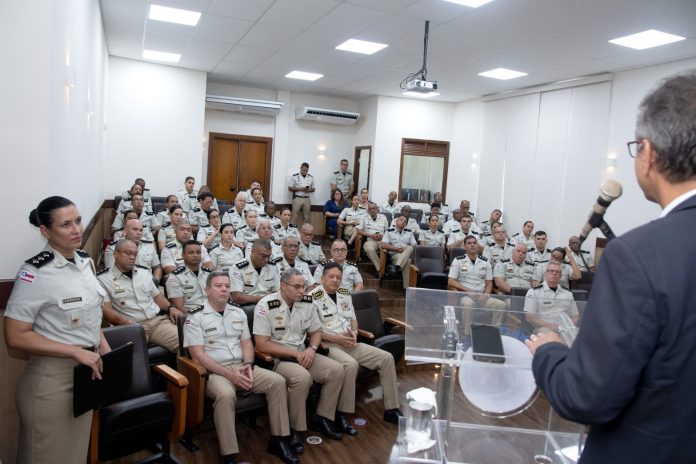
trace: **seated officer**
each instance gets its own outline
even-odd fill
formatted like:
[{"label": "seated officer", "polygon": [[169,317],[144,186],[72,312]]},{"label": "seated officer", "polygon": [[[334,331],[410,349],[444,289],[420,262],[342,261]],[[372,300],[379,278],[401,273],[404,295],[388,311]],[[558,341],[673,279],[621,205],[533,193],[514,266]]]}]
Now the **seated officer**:
[{"label": "seated officer", "polygon": [[145,205],[144,208],[147,211],[152,211],[151,204],[149,201],[149,189],[148,192],[148,196],[146,199],[142,186],[136,182],[132,185],[131,189],[123,192],[121,196],[121,200],[117,206],[117,212],[120,213],[133,209],[132,204],[132,195],[137,194],[142,194],[143,196]]},{"label": "seated officer", "polygon": [[425,246],[436,246],[444,248],[445,246],[445,234],[439,230],[440,222],[439,216],[436,214],[428,216],[428,224],[429,228],[420,232],[420,245]]},{"label": "seated officer", "polygon": [[[161,256],[161,263],[164,273],[168,274],[184,264],[183,251],[183,245],[191,240],[192,234],[192,227],[185,219],[181,219],[175,227],[175,234],[176,240],[168,244],[162,249]],[[212,268],[212,262],[206,249],[202,247],[202,265],[208,268]]]},{"label": "seated officer", "polygon": [[512,236],[510,241],[515,244],[520,243],[527,245],[528,249],[534,247],[535,243],[535,238],[533,234],[534,226],[534,222],[528,220],[523,223],[522,231],[517,233]]},{"label": "seated officer", "polygon": [[[156,220],[154,213],[150,212],[144,210],[144,200],[142,194],[137,193],[132,195],[132,202],[133,210],[138,214],[138,218],[142,223],[144,230],[144,237],[148,240],[152,240],[156,237],[160,227],[160,225]],[[112,224],[112,232],[123,227],[124,227],[124,214],[117,214]]]},{"label": "seated officer", "polygon": [[483,247],[484,244],[478,234],[472,230],[472,220],[470,216],[463,215],[460,223],[460,227],[454,228],[452,229],[447,241],[447,250],[450,251],[456,248],[464,248],[466,237],[472,236],[476,238],[479,246]]},{"label": "seated officer", "polygon": [[358,326],[349,290],[340,286],[342,278],[342,269],[338,263],[330,262],[323,267],[320,287],[311,293],[314,307],[321,323],[322,339],[329,349],[328,357],[340,363],[345,371],[345,380],[339,401],[336,420],[338,428],[347,433],[348,423],[342,412],[354,413],[355,405],[355,381],[359,364],[371,370],[378,370],[384,397],[384,420],[398,425],[398,419],[401,414],[399,410],[397,379],[393,356],[386,351],[357,341]]},{"label": "seated officer", "polygon": [[461,221],[463,215],[460,209],[456,209],[452,211],[451,218],[445,222],[442,229],[443,233],[448,234],[452,233],[453,230],[459,230]]},{"label": "seated officer", "polygon": [[202,308],[191,311],[184,324],[183,343],[193,359],[207,370],[209,376],[206,385],[206,395],[214,400],[214,421],[221,453],[223,457],[223,463],[235,463],[234,457],[239,451],[235,428],[235,407],[238,389],[266,395],[271,433],[267,448],[268,452],[279,457],[286,463],[300,463],[290,442],[290,434],[286,383],[284,378],[278,374],[254,365],[254,349],[245,312],[239,307],[228,302],[230,286],[228,273],[216,270],[207,276],[205,287],[206,299]]},{"label": "seated officer", "polygon": [[[561,264],[561,273],[560,284],[569,289],[570,280],[577,280],[581,279],[582,275],[580,270],[572,255],[567,250],[562,247],[557,247],[552,250],[550,260],[554,260]],[[536,286],[544,280],[547,266],[549,262],[535,263],[535,274],[533,278],[533,286]]]},{"label": "seated officer", "polygon": [[506,310],[506,304],[502,301],[488,297],[492,290],[492,270],[490,264],[486,258],[478,254],[478,242],[475,236],[471,235],[465,239],[465,246],[466,254],[457,257],[452,263],[448,276],[448,287],[458,291],[467,292],[467,296],[462,297],[461,302],[462,306],[477,306],[500,311],[494,314],[492,322],[497,323],[502,321],[504,314],[502,310]]},{"label": "seated officer", "polygon": [[439,203],[439,213],[442,217],[441,218],[441,223],[445,221],[449,216],[449,208],[448,204],[444,203],[442,193],[440,192],[435,192],[433,196],[433,203]]},{"label": "seated officer", "polygon": [[160,225],[161,229],[164,228],[165,224],[170,223],[170,212],[169,210],[173,205],[178,204],[178,198],[174,195],[167,195],[165,202],[165,208],[160,210],[161,211],[156,212],[155,217],[157,221]]},{"label": "seated officer", "polygon": [[493,232],[492,227],[494,223],[499,223],[502,216],[502,212],[498,209],[494,209],[491,213],[490,218],[487,220],[480,223],[480,229],[481,235],[485,236],[492,235]]},{"label": "seated officer", "polygon": [[234,264],[244,259],[243,250],[235,245],[234,240],[234,226],[228,223],[221,225],[219,234],[220,238],[220,243],[212,248],[209,253],[213,265],[216,270],[228,269]]},{"label": "seated officer", "polygon": [[173,305],[179,310],[183,312],[193,309],[205,303],[205,295],[204,290],[207,277],[214,270],[200,265],[203,247],[196,241],[191,240],[186,242],[183,247],[183,255],[184,265],[179,267],[171,273],[166,283],[167,296]]},{"label": "seated officer", "polygon": [[230,223],[234,225],[235,230],[245,224],[244,213],[244,209],[247,203],[247,195],[244,193],[238,193],[234,201],[234,206],[225,212],[222,218],[222,224]]},{"label": "seated officer", "polygon": [[[292,211],[287,207],[283,207],[280,212],[280,218],[272,218],[278,222],[274,222],[270,217],[268,219],[271,223],[274,239],[277,243],[281,243],[284,238],[288,236],[295,236],[300,241],[300,234],[295,224],[290,223]],[[267,207],[270,203],[272,202],[267,202]]]},{"label": "seated officer", "polygon": [[418,245],[410,229],[405,228],[406,218],[403,214],[396,218],[395,227],[388,229],[382,239],[381,248],[386,251],[389,252],[392,264],[400,269],[402,273],[402,280],[404,289],[408,288],[409,280],[411,257],[413,250],[413,246]]},{"label": "seated officer", "polygon": [[380,208],[380,212],[383,213],[388,212],[393,216],[400,213],[401,207],[400,203],[397,200],[398,196],[396,191],[391,191],[388,195],[388,201],[382,204]]},{"label": "seated officer", "polygon": [[109,299],[104,301],[103,310],[105,320],[114,325],[123,325],[137,323],[143,326],[148,342],[162,346],[166,348],[173,353],[177,352],[179,345],[177,328],[174,322],[180,313],[175,306],[170,304],[153,281],[151,272],[146,267],[136,264],[137,246],[133,240],[124,238],[116,244],[113,256],[114,260],[114,265],[99,272],[96,277],[109,295]]},{"label": "seated officer", "polygon": [[510,259],[515,245],[507,240],[506,230],[502,224],[498,223],[493,223],[492,228],[492,240],[487,241],[487,245],[482,254],[491,260],[491,266],[495,269],[496,264],[503,259]]},{"label": "seated officer", "polygon": [[340,265],[342,269],[342,276],[341,287],[348,289],[350,293],[363,290],[364,286],[362,277],[356,264],[346,260],[348,248],[344,240],[337,239],[332,242],[331,251],[332,258],[317,266],[315,270],[314,277],[315,282],[319,282],[323,273],[323,267],[325,263],[334,262]]},{"label": "seated officer", "polygon": [[248,245],[259,238],[257,234],[257,227],[259,219],[259,213],[255,210],[244,211],[244,224],[235,228],[236,234],[236,244],[241,248],[246,250]]},{"label": "seated officer", "polygon": [[[265,215],[265,206],[263,198],[263,190],[259,187],[255,187],[250,190],[251,197],[247,199],[247,204],[244,211],[256,210],[260,216]],[[251,202],[248,201],[251,199]]]},{"label": "seated officer", "polygon": [[114,231],[112,237],[112,241],[116,242],[121,239],[125,237],[124,231],[125,229],[125,225],[129,220],[134,219],[138,219],[139,215],[134,211],[130,210],[123,213],[123,219],[124,227],[119,228]]},{"label": "seated officer", "polygon": [[389,227],[386,216],[378,213],[378,205],[370,201],[368,205],[368,213],[360,216],[360,224],[356,227],[357,233],[363,237],[366,237],[363,248],[377,271],[380,269],[380,259],[378,253],[381,243],[382,238]]},{"label": "seated officer", "polygon": [[230,279],[231,297],[234,302],[241,306],[258,303],[264,296],[278,291],[280,284],[280,278],[276,266],[268,264],[272,253],[271,241],[258,239],[253,242],[249,256],[243,260],[230,267],[229,271]]},{"label": "seated officer", "polygon": [[[182,220],[187,221],[185,214],[179,204],[177,203],[169,207],[168,214],[169,220],[163,223],[157,235],[157,242],[160,252],[161,253],[165,246],[175,241],[176,239],[176,225]],[[114,234],[114,240],[116,237]]]},{"label": "seated officer", "polygon": [[[275,366],[274,371],[286,378],[288,391],[288,406],[290,418],[290,426],[297,441],[302,441],[298,433],[307,430],[306,413],[306,402],[308,391],[314,381],[322,384],[320,396],[316,412],[310,416],[310,429],[321,433],[331,439],[341,439],[343,434],[334,430],[331,423],[334,419],[339,397],[344,386],[345,374],[340,364],[318,353],[319,345],[321,341],[321,324],[312,304],[312,297],[304,294],[305,283],[302,274],[296,269],[285,269],[281,279],[280,290],[264,297],[255,307],[253,329],[257,349],[274,357]],[[309,337],[309,346],[305,348],[305,337]]]},{"label": "seated officer", "polygon": [[434,202],[430,206],[430,210],[424,214],[422,222],[428,223],[430,218],[434,216],[438,218],[441,224],[445,222],[447,216],[442,213],[441,208],[441,203]]},{"label": "seated officer", "polygon": [[[401,209],[399,214],[405,217],[406,221],[405,228],[410,230],[413,234],[417,240],[420,232],[420,225],[416,222],[415,218],[411,217],[411,209],[410,205],[404,205]],[[392,218],[393,219],[389,227],[394,228],[397,219],[399,215],[397,215]]]},{"label": "seated officer", "polygon": [[570,236],[568,243],[568,247],[570,250],[569,256],[572,256],[577,264],[580,271],[591,272],[595,272],[595,267],[593,254],[589,251],[585,250],[581,250],[579,236]]},{"label": "seated officer", "polygon": [[511,294],[513,288],[530,289],[534,275],[534,263],[530,260],[526,259],[528,251],[524,244],[517,244],[514,248],[510,259],[506,258],[501,259],[494,269],[493,276],[495,284],[499,292],[506,294]]},{"label": "seated officer", "polygon": [[339,215],[337,220],[337,224],[343,226],[343,238],[348,238],[347,243],[350,247],[352,245],[357,235],[356,227],[360,224],[361,218],[366,212],[366,211],[360,208],[360,198],[358,195],[354,195],[351,199],[351,206],[343,209]]},{"label": "seated officer", "polygon": [[[269,220],[267,219],[260,219],[256,228],[257,239],[265,240],[270,242],[272,247],[272,258],[278,257],[282,256],[282,251],[279,245],[273,241],[273,229]],[[245,251],[245,256],[250,256],[253,240],[247,243]]]},{"label": "seated officer", "polygon": [[[160,281],[162,277],[162,271],[159,258],[153,242],[148,240],[142,240],[143,231],[143,227],[138,219],[131,219],[126,222],[124,229],[124,237],[136,243],[137,247],[137,253],[136,264],[149,270],[157,281]],[[114,263],[114,252],[117,241],[112,241],[107,247],[104,253],[104,263],[106,267],[112,267]]]},{"label": "seated officer", "polygon": [[325,261],[326,258],[319,242],[313,241],[314,235],[313,236],[314,227],[309,223],[304,223],[300,229],[300,242],[298,255],[311,265],[318,264]]},{"label": "seated officer", "polygon": [[565,313],[571,320],[573,324],[577,326],[579,321],[579,313],[572,293],[560,285],[561,271],[561,264],[553,260],[546,265],[544,283],[533,287],[529,289],[526,296],[524,309],[526,320],[537,328],[545,328],[555,331],[559,331],[559,326],[562,322],[561,314]]},{"label": "seated officer", "polygon": [[193,208],[188,214],[188,218],[191,225],[195,228],[194,232],[197,233],[198,227],[203,226],[207,226],[209,222],[208,219],[208,213],[214,208],[212,208],[214,197],[211,192],[200,192],[198,195],[198,206]]},{"label": "seated officer", "polygon": [[177,198],[179,203],[186,214],[187,214],[193,209],[199,206],[197,197],[198,195],[198,191],[194,189],[195,181],[195,177],[187,176],[185,180],[184,187],[183,189],[176,193]]},{"label": "seated officer", "polygon": [[313,276],[306,261],[299,257],[298,258],[299,240],[293,236],[288,236],[283,241],[281,248],[282,255],[269,260],[269,263],[277,266],[279,276],[288,268],[294,268],[299,270],[305,278],[306,282],[305,292],[309,292],[318,285]]},{"label": "seated officer", "polygon": [[528,256],[531,261],[536,265],[543,263],[548,262],[551,256],[551,249],[546,248],[547,240],[547,233],[541,230],[539,230],[534,233],[534,247],[530,247]]},{"label": "seated officer", "polygon": [[220,234],[221,220],[219,211],[211,209],[206,212],[208,225],[199,225],[197,236],[196,234],[196,239],[209,251],[220,243],[221,238]]}]

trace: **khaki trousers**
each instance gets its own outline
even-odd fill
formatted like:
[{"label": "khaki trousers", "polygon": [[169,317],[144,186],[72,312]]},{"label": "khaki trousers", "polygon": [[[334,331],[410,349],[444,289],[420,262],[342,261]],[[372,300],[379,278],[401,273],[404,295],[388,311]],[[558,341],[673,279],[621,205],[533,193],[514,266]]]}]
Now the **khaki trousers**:
[{"label": "khaki trousers", "polygon": [[375,269],[379,272],[380,268],[380,264],[379,251],[381,242],[379,242],[368,237],[364,243],[363,248],[371,261],[375,267]]},{"label": "khaki trousers", "polygon": [[[210,374],[207,384],[206,391],[207,396],[214,400],[214,421],[222,455],[235,454],[239,452],[235,426],[235,408],[237,397],[236,386],[225,377],[215,374]],[[290,436],[286,383],[284,378],[277,374],[268,370],[254,366],[253,371],[253,381],[252,392],[266,395],[271,432],[272,436]],[[225,364],[225,367],[241,368],[241,363]]]},{"label": "khaki trousers", "polygon": [[[490,297],[481,305],[469,296],[463,296],[459,303],[466,308],[463,312],[464,325],[466,334],[470,334],[470,327],[472,322],[476,323],[493,324],[499,324],[503,322],[505,318],[507,306],[503,301]],[[495,310],[493,311],[483,311],[482,309]]]},{"label": "khaki trousers", "polygon": [[386,351],[364,343],[358,343],[352,348],[344,348],[334,343],[322,342],[330,348],[329,357],[337,361],[343,366],[345,373],[345,380],[338,406],[339,411],[353,413],[355,409],[355,380],[359,365],[372,370],[377,370],[383,392],[385,409],[399,408],[397,379],[395,365],[393,356]]},{"label": "khaki trousers", "polygon": [[322,385],[319,401],[316,414],[333,421],[340,393],[344,383],[344,371],[340,364],[322,355],[316,354],[312,366],[307,370],[295,362],[281,361],[277,362],[274,371],[286,379],[288,392],[287,397],[291,428],[297,431],[307,431],[306,418],[306,403],[308,392],[314,380]]},{"label": "khaki trousers", "polygon": [[[298,228],[303,224],[310,221],[310,216],[311,202],[309,197],[303,198],[299,197],[295,197],[292,201],[292,217],[291,219],[292,223],[296,224]],[[300,223],[299,218],[300,213],[303,217],[303,219]]]},{"label": "khaki trousers", "polygon": [[140,322],[144,329],[148,342],[165,347],[167,349],[173,353],[177,353],[179,348],[179,341],[177,327],[171,321],[167,315],[162,315]]},{"label": "khaki trousers", "polygon": [[401,253],[391,253],[392,264],[399,266],[402,270],[402,274],[403,288],[407,289],[409,284],[410,268],[411,260],[411,256],[413,252],[413,246],[407,245]]},{"label": "khaki trousers", "polygon": [[17,387],[16,400],[20,423],[17,457],[17,464],[58,463],[85,463],[87,458],[92,416],[90,411],[76,418],[73,415],[73,371],[77,363],[69,358],[32,355]]}]

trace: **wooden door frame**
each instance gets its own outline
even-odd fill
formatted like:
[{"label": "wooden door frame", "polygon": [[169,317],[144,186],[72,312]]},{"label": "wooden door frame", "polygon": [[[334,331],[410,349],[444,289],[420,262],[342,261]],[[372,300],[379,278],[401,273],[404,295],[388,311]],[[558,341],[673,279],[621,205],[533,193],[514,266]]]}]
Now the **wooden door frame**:
[{"label": "wooden door frame", "polygon": [[359,170],[355,168],[359,165],[360,152],[364,149],[370,149],[370,162],[368,163],[367,176],[367,187],[369,192],[370,170],[371,170],[372,146],[356,146],[354,151],[353,176],[353,182],[354,180],[356,191],[352,194],[359,194],[358,188],[359,174]]},{"label": "wooden door frame", "polygon": [[[264,185],[267,187],[264,191],[264,198],[270,199],[272,194],[271,190],[272,148],[273,138],[265,137],[210,132],[209,134],[208,147],[208,155],[207,172],[206,177],[208,186],[212,182],[212,178],[210,166],[210,161],[212,157],[212,153],[215,139],[234,140],[241,142],[265,142],[267,147],[266,154],[266,171],[264,181]],[[248,188],[248,186],[242,186],[241,188]],[[240,188],[238,185],[237,192],[239,192]]]}]

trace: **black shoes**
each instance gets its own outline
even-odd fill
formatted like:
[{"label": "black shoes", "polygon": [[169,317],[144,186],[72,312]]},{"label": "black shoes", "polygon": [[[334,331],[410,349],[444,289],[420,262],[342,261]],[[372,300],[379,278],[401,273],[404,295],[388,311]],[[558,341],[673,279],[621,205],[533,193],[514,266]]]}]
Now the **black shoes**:
[{"label": "black shoes", "polygon": [[289,438],[289,444],[296,454],[302,454],[304,451],[304,449],[302,437],[299,432],[291,430],[291,434]]},{"label": "black shoes", "polygon": [[358,432],[356,429],[351,426],[343,412],[336,411],[334,423],[334,427],[341,432],[350,436],[356,436]]},{"label": "black shoes", "polygon": [[386,273],[389,277],[393,277],[395,278],[401,276],[402,269],[397,266],[390,263],[387,267]]},{"label": "black shoes", "polygon": [[284,437],[272,436],[268,443],[267,452],[280,458],[285,464],[298,464],[301,462],[293,450],[289,442],[284,439]]},{"label": "black shoes", "polygon": [[384,415],[383,417],[384,421],[390,422],[394,424],[398,425],[399,417],[403,416],[403,415],[398,408],[394,408],[396,409],[391,409],[385,410]]},{"label": "black shoes", "polygon": [[328,438],[332,439],[337,440],[342,438],[342,434],[338,432],[334,431],[329,420],[324,417],[314,414],[310,416],[309,425],[310,430],[320,433]]},{"label": "black shoes", "polygon": [[230,454],[228,455],[224,455],[222,456],[222,460],[223,464],[236,464],[235,456],[234,454]]}]

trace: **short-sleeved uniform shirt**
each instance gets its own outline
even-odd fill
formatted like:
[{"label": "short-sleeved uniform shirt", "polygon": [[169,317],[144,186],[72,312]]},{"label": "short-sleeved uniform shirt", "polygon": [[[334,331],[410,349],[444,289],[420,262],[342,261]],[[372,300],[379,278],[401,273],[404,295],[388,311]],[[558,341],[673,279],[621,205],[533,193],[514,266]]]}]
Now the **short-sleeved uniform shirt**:
[{"label": "short-sleeved uniform shirt", "polygon": [[160,308],[153,299],[161,293],[153,281],[151,273],[148,268],[136,265],[128,275],[123,273],[115,266],[100,271],[97,276],[99,281],[108,294],[113,309],[122,315],[137,322],[141,322],[155,317],[160,313]]},{"label": "short-sleeved uniform shirt", "polygon": [[234,264],[244,259],[243,253],[242,249],[238,248],[233,244],[230,248],[226,248],[220,243],[212,248],[209,253],[212,263],[216,270],[228,268]]},{"label": "short-sleeved uniform shirt", "polygon": [[502,259],[495,267],[493,274],[493,278],[503,278],[511,287],[520,288],[530,288],[534,273],[535,268],[532,262],[528,260],[519,265],[509,259]]},{"label": "short-sleeved uniform shirt", "polygon": [[280,276],[287,268],[294,268],[300,271],[305,279],[305,288],[309,287],[315,284],[315,279],[309,268],[309,264],[305,261],[301,257],[297,256],[293,265],[290,265],[285,256],[279,256],[269,261],[269,263],[276,266]]},{"label": "short-sleeved uniform shirt", "polygon": [[560,314],[565,313],[568,317],[572,317],[578,314],[578,309],[573,297],[572,292],[559,285],[555,290],[550,289],[545,281],[542,285],[529,289],[526,296],[525,301],[524,312],[537,315],[546,322],[560,324],[562,321]]},{"label": "short-sleeved uniform shirt", "polygon": [[[341,287],[348,289],[351,293],[354,289],[356,284],[364,282],[356,264],[345,260],[342,266],[343,271],[341,283]],[[325,262],[317,266],[314,275],[315,282],[320,282]],[[334,262],[330,260],[326,262]]]},{"label": "short-sleeved uniform shirt", "polygon": [[264,265],[258,273],[249,259],[245,259],[235,264],[229,269],[230,283],[230,292],[240,292],[247,295],[263,295],[267,293],[277,292],[280,287],[280,276],[275,265],[268,264]]},{"label": "short-sleeved uniform shirt", "polygon": [[309,245],[305,245],[301,240],[299,244],[298,256],[302,258],[311,265],[321,263],[327,260],[325,256],[320,243],[315,241],[311,241]]},{"label": "short-sleeved uniform shirt", "polygon": [[330,182],[336,184],[337,189],[341,191],[345,197],[348,195],[352,181],[353,181],[353,176],[351,172],[347,171],[344,173],[339,170],[333,173],[333,182]]},{"label": "short-sleeved uniform shirt", "polygon": [[249,340],[251,336],[245,312],[238,306],[228,302],[222,314],[215,310],[206,300],[202,308],[191,311],[186,320],[183,333],[184,338],[183,343],[184,347],[197,346],[203,346],[204,352],[218,363],[224,364],[244,361],[241,345],[241,340]]},{"label": "short-sleeved uniform shirt", "polygon": [[336,302],[328,295],[322,285],[311,293],[313,300],[313,307],[321,323],[321,331],[332,334],[340,334],[351,328],[351,321],[356,319],[349,289],[339,287],[335,295]]},{"label": "short-sleeved uniform shirt", "polygon": [[181,266],[171,273],[166,281],[167,296],[171,298],[183,297],[185,308],[193,308],[199,305],[203,305],[207,299],[204,290],[208,275],[214,270],[201,266],[197,273],[185,266]]},{"label": "short-sleeved uniform shirt", "polygon": [[451,265],[448,277],[454,278],[464,286],[476,292],[482,292],[484,291],[487,280],[492,280],[492,270],[489,261],[484,257],[479,255],[474,262],[465,254],[456,258]]},{"label": "short-sleeved uniform shirt", "polygon": [[315,332],[321,328],[320,322],[313,308],[313,301],[310,295],[303,296],[301,300],[293,303],[291,309],[278,292],[263,297],[256,306],[254,313],[253,333],[256,335],[269,336],[271,340],[287,348],[301,351],[305,349],[304,341],[308,332]]}]

